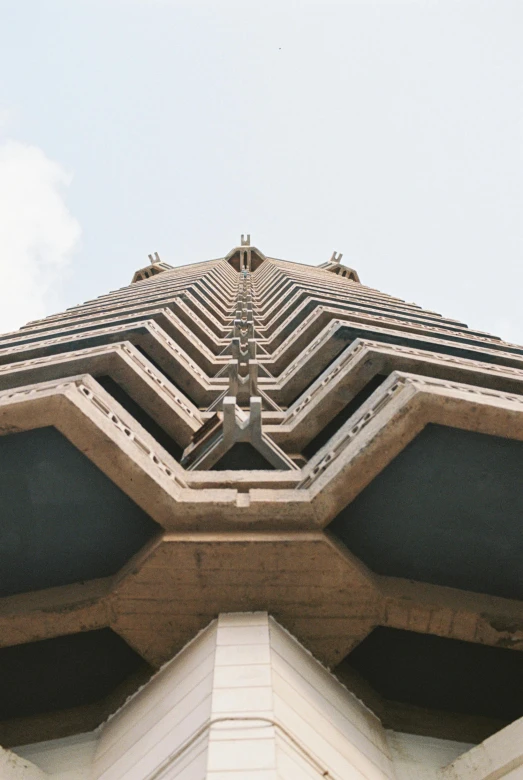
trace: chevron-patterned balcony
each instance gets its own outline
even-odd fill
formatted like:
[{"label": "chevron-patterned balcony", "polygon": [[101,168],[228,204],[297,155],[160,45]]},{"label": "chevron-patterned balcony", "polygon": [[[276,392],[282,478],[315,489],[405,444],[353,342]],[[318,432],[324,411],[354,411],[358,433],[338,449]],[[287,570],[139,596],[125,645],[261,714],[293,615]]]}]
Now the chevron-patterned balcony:
[{"label": "chevron-patterned balcony", "polygon": [[81,659],[87,646],[95,662],[106,646],[128,672],[100,681],[99,700],[62,701],[57,711],[13,709],[0,725],[0,741],[11,744],[93,729],[153,672],[221,612],[267,610],[322,662],[335,670],[386,723],[435,735],[437,718],[449,733],[488,734],[514,715],[512,702],[489,714],[440,713],[435,699],[404,701],[389,679],[379,677],[383,648],[396,660],[405,653],[447,653],[459,663],[488,656],[492,681],[504,663],[519,669],[523,658],[523,549],[519,531],[523,505],[520,486],[523,467],[523,348],[362,285],[354,271],[333,259],[318,269],[269,257],[245,240],[225,257],[184,267],[140,268],[130,285],[0,337],[0,492],[4,506],[0,531],[0,648],[9,664],[19,648],[34,674],[42,657],[51,659],[40,676],[51,674],[62,646]]}]

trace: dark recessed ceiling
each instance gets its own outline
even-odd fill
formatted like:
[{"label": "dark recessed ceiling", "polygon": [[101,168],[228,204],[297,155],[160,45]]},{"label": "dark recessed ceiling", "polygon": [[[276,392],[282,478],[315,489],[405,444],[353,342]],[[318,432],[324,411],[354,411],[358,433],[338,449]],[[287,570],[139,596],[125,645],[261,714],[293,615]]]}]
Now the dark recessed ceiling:
[{"label": "dark recessed ceiling", "polygon": [[523,653],[515,651],[396,629],[378,627],[342,662],[357,670],[384,699],[435,710],[494,718],[509,722],[523,716]]},{"label": "dark recessed ceiling", "polygon": [[93,703],[102,699],[132,674],[148,666],[143,659],[109,628],[97,630],[49,639],[0,649],[0,720],[29,716]]},{"label": "dark recessed ceiling", "polygon": [[268,462],[261,453],[259,453],[250,443],[240,442],[233,445],[219,460],[210,470],[274,470],[273,465]]},{"label": "dark recessed ceiling", "polygon": [[150,518],[100,470],[54,428],[45,428],[0,437],[0,596],[69,584],[80,581],[112,575],[153,536],[160,531],[159,526]]},{"label": "dark recessed ceiling", "polygon": [[378,574],[412,579],[515,599],[523,599],[523,536],[522,532],[523,504],[522,476],[523,472],[523,443],[512,440],[430,424],[372,481],[362,493],[335,518],[328,528]]}]

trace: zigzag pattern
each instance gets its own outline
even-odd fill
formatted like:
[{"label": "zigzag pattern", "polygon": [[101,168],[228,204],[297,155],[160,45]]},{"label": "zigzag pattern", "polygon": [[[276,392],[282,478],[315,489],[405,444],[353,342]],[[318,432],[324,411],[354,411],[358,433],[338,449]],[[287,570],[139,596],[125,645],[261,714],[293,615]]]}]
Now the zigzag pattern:
[{"label": "zigzag pattern", "polygon": [[[478,517],[488,504],[484,525],[496,518],[494,509],[496,468],[506,467],[504,515],[518,512],[517,484],[509,476],[520,464],[523,435],[523,348],[367,287],[335,257],[319,269],[268,257],[245,240],[224,258],[173,269],[153,258],[153,271],[139,270],[133,284],[0,337],[0,458],[14,458],[11,442],[27,441],[28,453],[48,446],[45,432],[54,429],[92,464],[111,487],[126,536],[124,497],[136,507],[137,540],[124,566],[104,560],[104,530],[98,552],[93,547],[93,530],[78,529],[72,551],[80,568],[56,563],[56,575],[28,587],[23,572],[2,590],[0,602],[0,646],[5,647],[110,627],[153,667],[158,667],[220,611],[267,609],[329,667],[336,667],[378,625],[523,651],[523,571],[511,552],[494,567],[511,571],[480,573],[486,559],[482,547],[509,532],[500,515],[498,532],[489,537],[481,523],[463,519],[464,507],[449,496],[451,472],[438,480],[447,459],[465,469],[456,478],[468,481],[464,499]],[[0,739],[9,743],[94,727],[101,717],[99,705],[84,704],[57,725],[57,716],[47,713],[3,720]],[[462,549],[450,566],[422,564],[420,548],[442,537],[445,512],[456,534],[477,533],[477,552]],[[387,505],[406,557],[394,549],[390,563],[372,529],[375,515],[382,527]],[[428,480],[412,505],[409,496],[410,451]],[[42,536],[38,567],[52,571],[57,552]],[[424,498],[432,490],[439,503],[438,517],[415,516],[429,510]],[[32,559],[14,545],[13,566],[28,567]],[[76,522],[65,505],[54,533]],[[28,510],[33,527],[41,521],[37,498]],[[488,480],[481,471],[482,450],[494,469]],[[444,439],[448,430],[462,433],[453,444]],[[442,538],[441,555],[448,556],[448,546]],[[419,566],[405,562],[420,554]],[[93,498],[85,487],[84,505]],[[19,463],[31,461],[22,451]]]}]

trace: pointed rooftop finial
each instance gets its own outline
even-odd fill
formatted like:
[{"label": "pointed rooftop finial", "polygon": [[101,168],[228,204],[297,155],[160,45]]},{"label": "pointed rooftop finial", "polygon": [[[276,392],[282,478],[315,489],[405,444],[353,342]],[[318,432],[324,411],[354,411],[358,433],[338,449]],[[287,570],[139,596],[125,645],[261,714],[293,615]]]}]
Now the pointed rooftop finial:
[{"label": "pointed rooftop finial", "polygon": [[242,233],[241,238],[241,246],[250,246],[250,234],[247,234],[245,237]]},{"label": "pointed rooftop finial", "polygon": [[151,265],[160,262],[160,258],[158,252],[155,252],[154,255],[150,254],[148,256]]},{"label": "pointed rooftop finial", "polygon": [[335,263],[340,263],[343,256],[343,254],[342,253],[338,253],[334,251],[331,257],[330,262]]}]

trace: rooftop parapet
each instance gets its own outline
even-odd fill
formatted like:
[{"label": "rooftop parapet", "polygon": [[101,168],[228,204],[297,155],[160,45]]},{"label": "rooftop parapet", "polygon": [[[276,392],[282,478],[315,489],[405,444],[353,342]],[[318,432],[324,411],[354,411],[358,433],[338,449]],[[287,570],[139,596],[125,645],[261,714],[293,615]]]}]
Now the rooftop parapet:
[{"label": "rooftop parapet", "polygon": [[320,265],[319,268],[334,273],[339,276],[355,282],[360,283],[360,279],[356,270],[345,265],[341,264],[342,253],[334,251],[329,261]]},{"label": "rooftop parapet", "polygon": [[162,261],[159,256],[158,252],[155,252],[154,255],[150,254],[148,255],[150,262],[149,266],[137,270],[133,276],[131,284],[133,283],[150,278],[164,271],[172,270],[172,266]]}]

